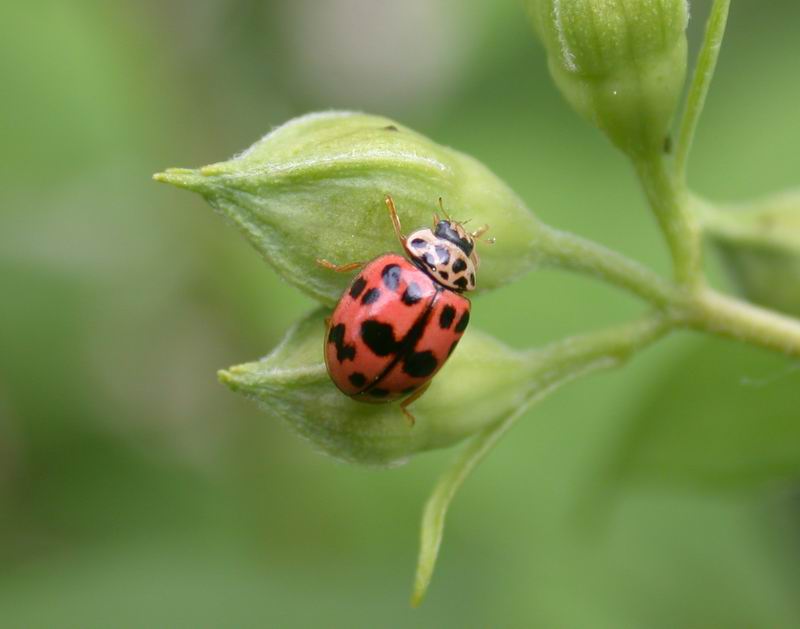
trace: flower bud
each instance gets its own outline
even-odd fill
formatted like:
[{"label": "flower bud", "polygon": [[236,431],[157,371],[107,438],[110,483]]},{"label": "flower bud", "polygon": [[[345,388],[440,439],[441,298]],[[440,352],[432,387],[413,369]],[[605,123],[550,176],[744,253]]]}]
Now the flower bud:
[{"label": "flower bud", "polygon": [[686,70],[687,43],[685,33],[688,17],[687,0],[527,0],[534,27],[547,52],[549,69],[557,85],[573,108],[606,133],[615,145],[633,157],[646,155],[662,149],[683,86]]},{"label": "flower bud", "polygon": [[393,231],[384,200],[386,195],[393,196],[405,233],[430,225],[440,196],[445,210],[457,221],[471,220],[470,226],[489,225],[495,246],[478,246],[482,262],[478,278],[479,290],[504,284],[535,265],[539,254],[536,245],[539,223],[519,199],[501,180],[473,158],[435,143],[421,135],[386,118],[345,112],[310,114],[284,124],[231,160],[197,169],[170,169],[154,178],[198,192],[225,217],[235,224],[258,250],[286,279],[326,304],[334,303],[350,279],[316,265],[318,257],[340,264],[369,260],[387,251],[402,251]]},{"label": "flower bud", "polygon": [[750,204],[744,208],[722,209],[704,207],[701,212],[701,219],[705,232],[721,253],[729,272],[743,294],[753,302],[796,316],[800,316],[800,192],[790,192]]},{"label": "flower bud", "polygon": [[531,390],[534,371],[542,368],[526,354],[517,352],[476,329],[469,330],[450,359],[436,376],[429,389],[409,407],[417,419],[413,427],[396,404],[368,404],[355,401],[341,393],[330,380],[323,362],[324,319],[326,311],[321,309],[312,313],[292,329],[280,345],[262,360],[232,367],[219,373],[220,380],[231,388],[253,399],[269,414],[283,419],[296,431],[325,453],[346,461],[377,466],[389,466],[403,463],[414,453],[449,446],[510,415],[524,403]]}]

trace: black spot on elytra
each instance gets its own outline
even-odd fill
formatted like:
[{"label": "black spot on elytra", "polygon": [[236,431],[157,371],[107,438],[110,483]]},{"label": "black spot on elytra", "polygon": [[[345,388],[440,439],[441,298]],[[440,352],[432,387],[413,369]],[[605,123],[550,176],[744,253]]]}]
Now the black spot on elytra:
[{"label": "black spot on elytra", "polygon": [[468,309],[462,315],[454,329],[456,332],[461,333],[465,330],[469,322],[470,316]]},{"label": "black spot on elytra", "polygon": [[335,326],[329,331],[328,342],[335,345],[337,352],[337,359],[340,363],[347,359],[352,360],[355,358],[356,350],[355,346],[344,343],[344,338],[346,329],[345,324],[341,323]]},{"label": "black spot on elytra", "polygon": [[389,264],[382,269],[382,276],[383,282],[387,289],[394,291],[398,289],[401,277],[401,270],[398,264]]},{"label": "black spot on elytra", "polygon": [[440,314],[439,320],[439,324],[442,329],[449,329],[452,324],[456,314],[456,309],[449,305],[445,305]]},{"label": "black spot on elytra", "polygon": [[402,299],[403,303],[410,306],[415,304],[419,302],[422,298],[422,291],[418,284],[414,282],[411,282],[406,289],[403,294]]},{"label": "black spot on elytra", "polygon": [[456,339],[451,345],[448,351],[448,357],[452,354],[458,344],[460,339]]},{"label": "black spot on elytra", "polygon": [[467,278],[462,276],[463,277],[460,277],[454,281],[454,285],[463,290],[467,287]]},{"label": "black spot on elytra", "polygon": [[351,384],[356,387],[359,388],[363,387],[366,382],[366,379],[365,375],[359,372],[354,372],[348,378]]},{"label": "black spot on elytra", "polygon": [[464,271],[467,267],[466,263],[462,258],[458,258],[452,265],[452,270],[457,273]]},{"label": "black spot on elytra", "polygon": [[476,285],[475,284],[475,277],[474,273],[472,273],[470,274],[469,283],[472,286]]},{"label": "black spot on elytra", "polygon": [[431,351],[426,350],[422,352],[414,352],[405,359],[403,367],[403,371],[407,374],[419,378],[423,378],[431,375],[435,370],[438,364],[436,357]]},{"label": "black spot on elytra", "polygon": [[401,393],[403,395],[407,395],[414,392],[417,388],[417,386],[411,386],[402,390]]},{"label": "black spot on elytra", "polygon": [[367,282],[363,277],[359,276],[353,283],[350,289],[349,294],[353,299],[357,299],[366,286]]},{"label": "black spot on elytra", "polygon": [[443,280],[447,281],[449,278],[449,274],[448,272],[442,271],[441,273],[440,271],[440,276]]},{"label": "black spot on elytra", "polygon": [[373,303],[379,299],[380,295],[380,290],[377,288],[370,288],[364,295],[362,299],[362,304],[368,305]]},{"label": "black spot on elytra", "polygon": [[364,342],[371,351],[379,356],[387,356],[396,351],[397,346],[392,325],[371,319],[368,319],[361,323],[361,336]]},{"label": "black spot on elytra", "polygon": [[440,245],[436,245],[435,250],[437,255],[440,263],[444,265],[448,264],[450,259],[450,254],[448,250],[444,247]]},{"label": "black spot on elytra", "polygon": [[380,398],[384,398],[388,396],[390,392],[386,389],[380,388],[373,388],[367,392],[371,397]]},{"label": "black spot on elytra", "polygon": [[422,249],[426,247],[427,243],[424,239],[420,238],[416,238],[411,241],[411,246],[416,249]]},{"label": "black spot on elytra", "polygon": [[345,330],[345,324],[338,324],[331,328],[329,332],[328,338],[328,342],[336,345],[340,345],[343,341]]}]

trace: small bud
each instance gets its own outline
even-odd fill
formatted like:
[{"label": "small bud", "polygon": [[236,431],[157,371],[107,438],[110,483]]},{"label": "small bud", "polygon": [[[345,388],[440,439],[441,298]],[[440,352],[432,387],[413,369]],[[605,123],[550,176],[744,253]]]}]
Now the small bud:
[{"label": "small bud", "polygon": [[289,281],[328,305],[335,302],[351,278],[319,267],[315,262],[319,257],[338,264],[369,260],[389,251],[403,252],[394,234],[384,201],[386,194],[393,196],[405,233],[430,225],[439,198],[455,220],[471,222],[476,228],[487,223],[496,245],[479,246],[482,263],[477,289],[498,287],[533,267],[538,259],[537,240],[540,224],[515,194],[489,170],[473,158],[433,142],[419,134],[384,117],[342,112],[305,115],[286,123],[231,160],[197,169],[170,169],[154,178],[200,193],[216,209],[238,227],[262,255]]},{"label": "small bud", "polygon": [[574,109],[606,133],[614,144],[631,156],[648,155],[663,148],[671,120],[684,84],[687,50],[685,31],[688,18],[687,0],[527,0],[534,27],[547,52],[550,71],[557,85]]},{"label": "small bud", "polygon": [[796,316],[800,316],[800,192],[789,192],[737,208],[725,209],[703,207],[700,216],[705,232],[721,253],[729,272],[745,296],[753,302]]},{"label": "small bud", "polygon": [[449,446],[508,416],[525,403],[532,387],[533,373],[541,367],[526,354],[517,352],[475,329],[470,329],[424,395],[409,407],[417,419],[413,427],[396,404],[367,404],[355,401],[342,394],[330,380],[323,362],[324,319],[326,312],[322,309],[312,313],[292,329],[281,344],[262,360],[233,367],[219,373],[220,380],[232,389],[256,400],[265,412],[282,419],[319,449],[337,458],[352,462],[377,466],[389,466],[403,463],[415,453]]}]

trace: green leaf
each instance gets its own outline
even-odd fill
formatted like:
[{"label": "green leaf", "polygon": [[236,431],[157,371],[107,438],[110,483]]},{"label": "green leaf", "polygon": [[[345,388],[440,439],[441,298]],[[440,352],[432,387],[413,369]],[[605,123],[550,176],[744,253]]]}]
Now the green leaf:
[{"label": "green leaf", "polygon": [[658,312],[621,326],[563,340],[528,354],[534,367],[526,399],[503,419],[487,427],[468,444],[438,482],[425,507],[422,520],[420,550],[411,601],[412,606],[418,606],[422,601],[430,583],[442,539],[446,514],[453,497],[467,476],[492,449],[503,435],[529,407],[568,382],[597,370],[618,366],[639,349],[661,337],[669,328],[669,323]]},{"label": "green leaf", "polygon": [[788,362],[785,358],[739,345],[707,342],[684,356],[647,396],[631,416],[624,430],[611,451],[601,484],[611,489],[641,483],[683,488],[712,490],[752,488],[777,481],[795,481],[800,474],[800,364]]},{"label": "green leaf", "polygon": [[384,202],[385,195],[393,196],[406,233],[429,225],[441,196],[445,210],[457,220],[470,220],[472,225],[488,224],[497,245],[479,247],[482,262],[478,276],[478,289],[498,287],[535,266],[541,254],[537,246],[539,223],[507,186],[475,159],[436,143],[388,118],[347,112],[309,114],[286,123],[231,160],[198,169],[170,169],[154,177],[158,180],[196,191],[243,232],[250,242],[286,279],[325,304],[334,304],[350,278],[319,267],[315,259],[323,258],[339,264],[372,259],[388,251],[400,251]]},{"label": "green leaf", "polygon": [[450,504],[456,493],[466,478],[477,465],[489,452],[510,426],[527,407],[523,407],[509,417],[493,426],[487,428],[467,445],[447,471],[439,480],[425,506],[422,519],[420,548],[411,602],[412,606],[416,607],[422,602],[432,577],[443,535],[446,514]]}]

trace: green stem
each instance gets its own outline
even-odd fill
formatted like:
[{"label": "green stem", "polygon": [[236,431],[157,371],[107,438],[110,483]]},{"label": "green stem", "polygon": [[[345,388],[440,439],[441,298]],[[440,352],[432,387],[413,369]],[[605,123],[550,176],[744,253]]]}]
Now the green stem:
[{"label": "green stem", "polygon": [[[746,342],[800,358],[800,321],[698,286],[687,287],[664,279],[642,265],[600,245],[569,233],[546,227],[541,232],[541,250],[545,263],[555,267],[591,275],[636,294],[656,307],[664,318],[659,325],[670,327],[683,326]],[[569,339],[569,345],[583,358],[577,339]],[[596,337],[592,337],[592,343],[596,343]]]},{"label": "green stem", "polygon": [[788,355],[795,358],[800,358],[800,320],[795,319],[730,297],[711,290],[704,290],[686,303],[682,309],[686,316],[685,324],[691,328],[738,340]]},{"label": "green stem", "polygon": [[[598,360],[605,366],[618,366],[634,354],[662,337],[679,323],[668,311],[654,310],[636,320],[600,331],[572,337],[552,343],[546,347],[529,351],[529,356],[544,367],[536,376],[537,383],[562,380],[566,375],[596,364]],[[537,390],[543,389],[538,385]]]},{"label": "green stem", "polygon": [[679,180],[685,183],[688,157],[699,119],[703,109],[716,66],[718,57],[725,31],[730,4],[730,0],[715,0],[707,24],[703,44],[697,62],[691,85],[688,94],[680,129],[676,148],[675,171]]},{"label": "green stem", "polygon": [[661,153],[634,159],[635,168],[649,203],[653,210],[667,241],[673,261],[675,280],[684,286],[698,287],[702,282],[700,230],[694,217],[688,210],[688,194],[685,188],[669,170]]},{"label": "green stem", "polygon": [[576,235],[549,227],[543,227],[538,244],[545,265],[589,275],[624,289],[657,306],[664,306],[672,301],[675,290],[673,284],[639,263],[601,245]]}]

